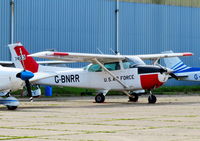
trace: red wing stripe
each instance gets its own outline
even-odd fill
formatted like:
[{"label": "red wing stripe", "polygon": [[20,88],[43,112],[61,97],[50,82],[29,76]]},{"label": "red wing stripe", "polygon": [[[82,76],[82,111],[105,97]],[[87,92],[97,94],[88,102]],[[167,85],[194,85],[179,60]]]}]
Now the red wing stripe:
[{"label": "red wing stripe", "polygon": [[54,52],[55,53],[52,55],[56,56],[65,56],[70,55],[68,53],[58,52]]},{"label": "red wing stripe", "polygon": [[183,56],[192,56],[194,54],[190,53],[184,53]]}]

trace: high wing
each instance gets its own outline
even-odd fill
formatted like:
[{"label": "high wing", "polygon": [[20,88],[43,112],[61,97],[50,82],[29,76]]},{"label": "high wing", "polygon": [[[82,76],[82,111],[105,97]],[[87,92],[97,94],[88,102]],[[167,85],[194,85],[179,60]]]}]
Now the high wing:
[{"label": "high wing", "polygon": [[123,60],[127,57],[138,57],[143,60],[147,60],[165,58],[169,57],[184,56],[192,56],[193,54],[189,52],[181,53],[173,53],[159,54],[155,54],[137,55],[115,55],[101,54],[97,54],[81,53],[77,53],[57,52],[45,51],[43,52],[39,52],[34,54],[28,55],[32,57],[37,57],[42,58],[56,60],[67,61],[84,62],[94,62],[94,59],[96,59],[101,62],[103,63],[115,61]]},{"label": "high wing", "polygon": [[[46,65],[51,64],[63,64],[68,63],[72,63],[75,61],[37,61],[38,64],[48,64]],[[12,66],[15,64],[11,61],[0,61],[0,65],[5,66]]]},{"label": "high wing", "polygon": [[119,55],[113,55],[97,54],[81,53],[73,53],[69,52],[71,53],[61,52],[56,52],[44,51],[46,52],[41,52],[29,55],[29,56],[33,57],[37,57],[42,58],[56,60],[68,61],[83,62],[93,62],[93,59],[97,59],[101,62],[111,62],[116,60],[117,61],[125,59],[125,56]]}]

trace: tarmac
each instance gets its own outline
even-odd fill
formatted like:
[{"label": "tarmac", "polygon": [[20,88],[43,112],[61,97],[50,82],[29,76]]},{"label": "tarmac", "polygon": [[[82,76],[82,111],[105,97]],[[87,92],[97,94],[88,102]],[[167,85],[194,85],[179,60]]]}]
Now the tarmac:
[{"label": "tarmac", "polygon": [[94,97],[85,97],[45,98],[37,99],[33,102],[30,102],[26,99],[21,99],[21,105],[16,111],[8,111],[5,106],[0,105],[0,140],[15,141],[200,141],[200,95],[183,95],[167,96],[157,95],[157,104],[147,104],[147,96],[142,96],[137,103],[128,102],[127,96],[106,96],[106,103],[94,103]]}]

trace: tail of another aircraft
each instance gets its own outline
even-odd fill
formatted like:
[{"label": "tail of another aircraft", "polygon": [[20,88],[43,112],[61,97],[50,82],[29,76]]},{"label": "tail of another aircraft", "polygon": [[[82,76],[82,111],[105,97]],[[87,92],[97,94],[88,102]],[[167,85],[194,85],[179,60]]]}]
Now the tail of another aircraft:
[{"label": "tail of another aircraft", "polygon": [[24,47],[21,43],[16,43],[14,44],[10,44],[8,45],[11,53],[12,59],[13,62],[16,68],[20,68],[30,71],[34,73],[38,72],[39,65],[32,57],[28,57],[29,53]]},{"label": "tail of another aircraft", "polygon": [[[13,43],[15,44],[10,44],[8,45],[11,53],[12,58],[12,62],[13,62],[16,68],[21,68],[30,71],[34,73],[38,72],[42,72],[63,71],[70,68],[65,67],[61,67],[45,66],[41,65],[36,62],[32,57],[28,56],[29,54],[29,53],[21,43]],[[59,62],[55,62],[53,60],[50,64],[56,64]],[[44,60],[43,64],[49,64],[49,63],[45,61]]]},{"label": "tail of another aircraft", "polygon": [[[164,58],[164,62],[167,68],[169,68],[175,71],[182,71],[192,68],[190,67],[189,67],[182,62],[178,57],[174,57],[170,58]],[[164,53],[173,53],[173,51],[167,51],[165,52],[161,52]]]}]

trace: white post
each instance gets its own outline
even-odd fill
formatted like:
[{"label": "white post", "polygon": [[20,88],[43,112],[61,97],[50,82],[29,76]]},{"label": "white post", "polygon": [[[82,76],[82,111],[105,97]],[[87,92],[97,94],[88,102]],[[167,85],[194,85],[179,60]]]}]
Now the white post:
[{"label": "white post", "polygon": [[11,13],[10,22],[10,43],[13,44],[14,42],[14,0],[10,0]]},{"label": "white post", "polygon": [[119,0],[117,0],[116,3],[116,11],[115,9],[116,17],[116,47],[115,51],[116,55],[119,55]]}]

